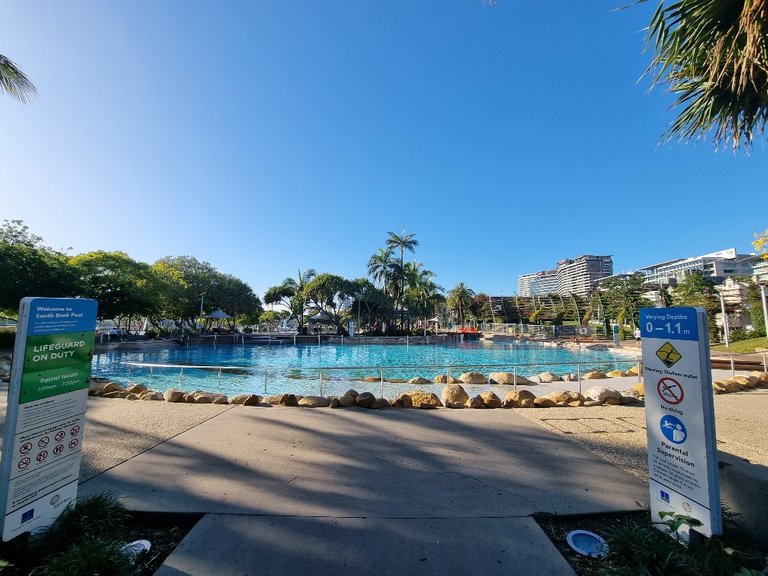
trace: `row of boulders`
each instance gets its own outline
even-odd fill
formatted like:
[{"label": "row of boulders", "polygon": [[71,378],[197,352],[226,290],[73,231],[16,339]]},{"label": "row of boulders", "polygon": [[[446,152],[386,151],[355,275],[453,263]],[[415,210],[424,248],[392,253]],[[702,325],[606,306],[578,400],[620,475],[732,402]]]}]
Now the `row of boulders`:
[{"label": "row of boulders", "polygon": [[738,392],[755,388],[768,386],[768,372],[754,371],[747,375],[735,375],[725,380],[718,380],[713,383],[713,391],[715,395]]},{"label": "row of boulders", "polygon": [[[355,406],[364,408],[381,409],[391,407],[428,409],[441,407],[452,408],[516,408],[615,405],[639,402],[644,399],[644,388],[642,383],[622,392],[603,386],[594,386],[581,393],[565,390],[556,390],[538,397],[528,390],[509,390],[502,399],[490,389],[471,398],[460,382],[452,382],[445,385],[440,396],[432,392],[415,390],[403,393],[393,400],[378,398],[370,392],[347,391],[343,396],[304,396],[292,394],[282,394],[264,397],[256,394],[244,393],[230,398],[222,394],[202,391],[188,392],[169,388],[163,394],[140,385],[122,386],[108,380],[93,378],[89,395],[110,398],[122,398],[132,400],[162,400],[179,403],[241,404],[246,406],[273,405],[285,406],[342,408]],[[745,376],[741,375],[718,381],[713,384],[714,394],[732,393],[768,385],[768,372],[753,372]]]},{"label": "row of boulders", "polygon": [[[417,377],[409,379],[386,379],[387,382],[407,383],[419,385],[432,384],[463,384],[480,385],[487,384],[510,385],[516,384],[521,385],[534,385],[540,383],[549,383],[561,381],[578,381],[579,377],[583,380],[601,379],[617,377],[638,376],[641,372],[641,365],[636,365],[626,371],[616,370],[607,372],[599,371],[588,371],[583,374],[569,373],[561,375],[548,371],[528,377],[507,371],[492,372],[488,375],[478,372],[466,372],[457,377],[446,374],[438,375],[431,380],[421,377]],[[363,378],[364,382],[378,382],[381,378],[374,376]]]},{"label": "row of boulders", "polygon": [[429,409],[442,407],[451,408],[520,408],[570,406],[590,406],[606,404],[623,404],[641,401],[643,397],[642,384],[623,392],[600,386],[592,387],[582,394],[574,391],[558,390],[538,397],[528,390],[509,390],[502,399],[490,389],[471,398],[462,385],[458,383],[447,384],[439,397],[435,393],[422,390],[415,390],[403,393],[391,401],[385,398],[378,398],[370,392],[347,391],[343,396],[303,396],[292,394],[282,394],[264,397],[260,395],[246,393],[229,398],[225,395],[203,391],[187,392],[170,388],[163,393],[152,391],[141,385],[121,386],[108,380],[94,379],[88,393],[92,396],[111,398],[122,398],[130,400],[163,400],[176,403],[241,404],[246,406],[275,405],[319,408],[323,407],[340,408],[356,406],[363,408],[380,409],[392,407]]}]

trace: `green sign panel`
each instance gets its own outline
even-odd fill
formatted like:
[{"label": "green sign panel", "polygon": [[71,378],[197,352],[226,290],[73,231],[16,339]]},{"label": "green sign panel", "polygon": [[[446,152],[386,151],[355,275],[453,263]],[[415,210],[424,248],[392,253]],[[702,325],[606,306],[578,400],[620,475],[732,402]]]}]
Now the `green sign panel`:
[{"label": "green sign panel", "polygon": [[89,382],[94,341],[94,332],[73,333],[42,336],[28,336],[25,354],[24,367],[19,402],[24,403],[89,387]]}]

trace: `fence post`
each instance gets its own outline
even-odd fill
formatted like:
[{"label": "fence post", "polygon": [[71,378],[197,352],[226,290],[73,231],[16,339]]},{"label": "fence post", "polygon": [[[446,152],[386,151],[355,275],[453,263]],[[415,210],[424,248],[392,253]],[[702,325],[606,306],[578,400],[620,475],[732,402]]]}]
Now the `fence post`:
[{"label": "fence post", "polygon": [[383,392],[384,382],[383,369],[380,369],[380,397],[383,398],[384,396]]},{"label": "fence post", "polygon": [[516,391],[517,391],[517,373],[516,375],[517,370],[517,366],[513,366],[513,390]]},{"label": "fence post", "polygon": [[264,393],[266,396],[267,390],[268,371],[268,370],[265,370],[264,373]]},{"label": "fence post", "polygon": [[735,368],[734,357],[732,353],[730,357],[731,372],[731,376],[734,376],[735,374]]},{"label": "fence post", "polygon": [[323,396],[323,371],[321,370],[319,371],[320,379],[320,391],[319,395],[322,396]]},{"label": "fence post", "polygon": [[581,365],[577,363],[577,378],[579,390],[579,394],[583,393],[582,392],[581,373]]}]

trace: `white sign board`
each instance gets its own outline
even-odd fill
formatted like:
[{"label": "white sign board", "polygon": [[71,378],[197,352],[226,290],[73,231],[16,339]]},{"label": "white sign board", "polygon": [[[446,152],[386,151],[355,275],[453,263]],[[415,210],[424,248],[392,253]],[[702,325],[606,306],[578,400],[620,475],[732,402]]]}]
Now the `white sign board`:
[{"label": "white sign board", "polygon": [[7,403],[0,468],[0,518],[2,522],[2,539],[7,541],[25,532],[31,532],[51,524],[76,496],[81,456],[82,442],[95,332],[97,304],[95,300],[52,298],[24,298],[21,303]]},{"label": "white sign board", "polygon": [[696,531],[707,536],[722,534],[722,520],[720,506],[710,357],[706,316],[702,308],[643,308],[640,312],[645,403],[647,429],[651,511],[653,522],[661,522],[660,512],[668,512],[697,519],[703,524]]}]

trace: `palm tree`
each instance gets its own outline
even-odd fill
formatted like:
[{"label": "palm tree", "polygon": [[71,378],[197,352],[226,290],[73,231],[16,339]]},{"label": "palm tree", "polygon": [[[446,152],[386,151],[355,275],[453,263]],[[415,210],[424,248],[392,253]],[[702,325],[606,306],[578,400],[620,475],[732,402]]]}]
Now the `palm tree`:
[{"label": "palm tree", "polygon": [[431,271],[424,269],[422,263],[410,263],[406,265],[406,274],[408,281],[408,285],[404,297],[408,302],[409,310],[421,317],[424,323],[424,335],[426,335],[428,317],[432,315],[436,309],[437,305],[446,299],[442,296],[443,288],[434,282],[435,274]]},{"label": "palm tree", "polygon": [[404,251],[407,250],[413,253],[416,247],[420,244],[415,238],[415,234],[406,234],[404,226],[401,235],[388,231],[389,237],[386,242],[386,246],[391,250],[399,249],[400,254],[398,275],[399,277],[399,283],[398,298],[396,298],[396,304],[400,302],[401,320],[402,323],[402,299],[404,291],[405,276],[404,255]]},{"label": "palm tree", "polygon": [[9,95],[24,104],[28,103],[30,99],[36,96],[37,92],[36,88],[29,78],[10,60],[6,57],[0,54],[0,91]]},{"label": "palm tree", "polygon": [[303,293],[303,288],[317,275],[315,269],[308,269],[303,272],[299,269],[296,279],[289,277],[285,278],[281,284],[268,289],[264,297],[264,302],[267,304],[279,303],[286,307],[290,310],[290,318],[295,318],[299,325],[299,333],[304,326],[304,316],[307,300]]},{"label": "palm tree", "polygon": [[463,282],[461,282],[448,293],[446,302],[449,308],[457,313],[458,321],[460,325],[464,326],[465,316],[465,311],[469,309],[472,303],[472,300],[475,295],[474,291],[465,286]]},{"label": "palm tree", "polygon": [[675,0],[660,3],[649,25],[647,44],[655,52],[647,72],[652,74],[654,85],[663,85],[677,98],[672,105],[683,109],[664,135],[666,139],[704,139],[711,134],[715,145],[729,141],[735,150],[743,144],[748,150],[755,132],[763,132],[768,116],[768,22],[765,1],[723,0]]}]

